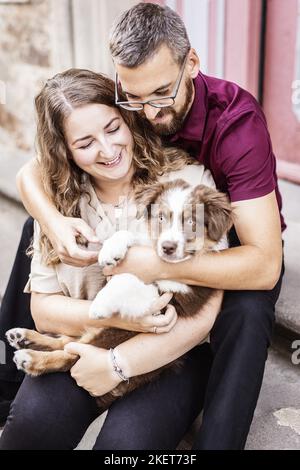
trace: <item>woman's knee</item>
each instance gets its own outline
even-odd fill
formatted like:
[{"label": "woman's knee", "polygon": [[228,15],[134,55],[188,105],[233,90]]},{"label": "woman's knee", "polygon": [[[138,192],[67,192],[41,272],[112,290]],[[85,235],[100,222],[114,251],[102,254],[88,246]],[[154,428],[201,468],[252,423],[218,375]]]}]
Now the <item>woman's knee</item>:
[{"label": "woman's knee", "polygon": [[69,375],[70,374],[52,374],[35,378],[26,377],[12,405],[9,416],[0,441],[0,449],[71,449],[76,447],[87,427],[97,414],[97,409],[95,401],[84,390],[79,388]]},{"label": "woman's knee", "polygon": [[227,298],[225,297],[221,313],[221,316],[224,312],[224,316],[230,316],[232,322],[238,322],[247,325],[259,325],[266,321],[272,323],[274,319],[274,306],[267,294],[263,291],[242,291],[240,292],[230,293]]},{"label": "woman's knee", "polygon": [[26,394],[22,385],[16,397],[11,406],[10,412],[0,440],[0,449],[37,449],[41,436],[43,436],[49,427],[49,422],[46,411],[46,405],[38,394],[33,393],[31,397]]}]

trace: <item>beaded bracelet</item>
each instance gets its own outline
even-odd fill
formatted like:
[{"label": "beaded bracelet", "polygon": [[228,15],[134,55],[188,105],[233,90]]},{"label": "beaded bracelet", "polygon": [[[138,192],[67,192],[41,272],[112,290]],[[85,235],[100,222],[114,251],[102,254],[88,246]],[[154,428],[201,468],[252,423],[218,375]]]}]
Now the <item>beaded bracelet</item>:
[{"label": "beaded bracelet", "polygon": [[114,352],[114,349],[112,348],[110,348],[110,354],[113,367],[113,369],[122,380],[128,383],[129,383],[129,378],[125,376],[121,368],[118,366]]}]

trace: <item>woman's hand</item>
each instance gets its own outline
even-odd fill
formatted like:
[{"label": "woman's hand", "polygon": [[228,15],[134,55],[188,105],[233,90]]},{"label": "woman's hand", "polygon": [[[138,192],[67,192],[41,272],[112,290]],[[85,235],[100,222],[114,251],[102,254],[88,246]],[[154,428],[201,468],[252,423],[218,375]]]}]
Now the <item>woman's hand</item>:
[{"label": "woman's hand", "polygon": [[121,381],[118,375],[114,372],[110,357],[108,350],[99,348],[91,345],[76,343],[68,343],[64,349],[69,353],[80,355],[79,359],[70,371],[72,376],[78,385],[88,391],[93,396],[101,396],[109,392],[117,386]]},{"label": "woman's hand", "polygon": [[[155,333],[157,334],[169,332],[174,326],[177,320],[177,314],[175,309],[172,305],[168,305],[172,297],[172,293],[165,293],[154,302],[147,314],[139,318],[131,319],[131,320],[122,318],[117,314],[108,319],[101,319],[101,327],[113,327],[133,331],[147,333]],[[97,326],[97,320],[92,320],[89,326]],[[161,310],[166,307],[165,314],[160,314]]]},{"label": "woman's hand", "polygon": [[[85,221],[79,218],[65,217],[60,214],[57,218],[48,221],[47,227],[43,227],[55,250],[62,263],[77,267],[87,266],[97,262],[100,246],[99,241],[94,232]],[[96,251],[88,251],[82,248],[76,243],[76,238],[81,235],[90,243],[99,244],[99,249]]]}]

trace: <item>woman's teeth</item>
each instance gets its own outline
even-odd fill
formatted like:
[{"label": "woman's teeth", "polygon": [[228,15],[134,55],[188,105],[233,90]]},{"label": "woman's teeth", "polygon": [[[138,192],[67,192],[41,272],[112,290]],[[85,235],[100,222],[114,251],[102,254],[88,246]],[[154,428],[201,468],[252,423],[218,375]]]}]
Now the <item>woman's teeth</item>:
[{"label": "woman's teeth", "polygon": [[112,166],[118,163],[119,163],[119,162],[121,159],[121,154],[119,155],[112,160],[108,162],[103,162],[104,165],[108,166]]}]

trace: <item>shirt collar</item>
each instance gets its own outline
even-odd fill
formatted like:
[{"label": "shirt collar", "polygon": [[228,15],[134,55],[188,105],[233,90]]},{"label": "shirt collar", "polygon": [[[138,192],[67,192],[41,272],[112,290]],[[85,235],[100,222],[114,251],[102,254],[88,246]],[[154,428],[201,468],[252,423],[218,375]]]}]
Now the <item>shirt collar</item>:
[{"label": "shirt collar", "polygon": [[186,117],[182,127],[178,132],[171,137],[171,142],[175,142],[179,139],[197,141],[201,142],[202,140],[207,110],[207,92],[205,83],[203,75],[199,72],[198,76],[194,80],[195,95],[193,103],[191,109]]}]

